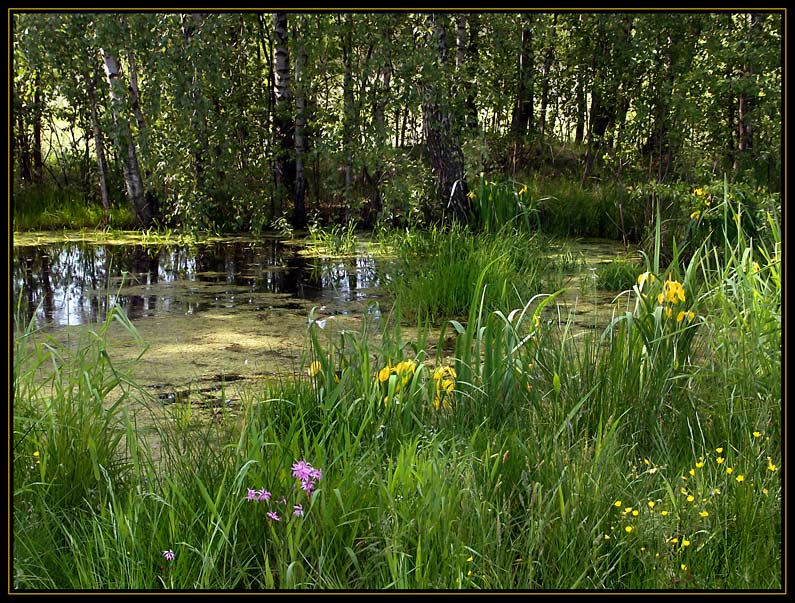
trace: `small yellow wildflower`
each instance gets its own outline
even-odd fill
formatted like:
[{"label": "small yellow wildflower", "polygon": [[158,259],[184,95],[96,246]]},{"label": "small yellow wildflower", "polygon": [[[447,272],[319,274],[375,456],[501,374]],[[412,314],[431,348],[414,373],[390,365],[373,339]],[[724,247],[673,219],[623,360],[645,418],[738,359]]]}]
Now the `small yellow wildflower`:
[{"label": "small yellow wildflower", "polygon": [[660,514],[664,517],[668,515],[670,513],[666,510],[662,510]]},{"label": "small yellow wildflower", "polygon": [[715,451],[720,454],[723,452],[723,448],[721,447],[718,448],[717,447]]},{"label": "small yellow wildflower", "polygon": [[670,539],[670,542],[674,544],[678,544],[679,540],[677,537],[674,537]]},{"label": "small yellow wildflower", "polygon": [[632,512],[632,507],[626,507],[623,512],[624,515],[628,514]]},{"label": "small yellow wildflower", "polygon": [[640,547],[640,551],[643,552],[647,551],[646,550],[646,548],[644,547]]},{"label": "small yellow wildflower", "polygon": [[473,574],[472,570],[469,570],[467,573],[467,577],[471,577]]},{"label": "small yellow wildflower", "polygon": [[629,526],[625,526],[625,528],[624,528],[627,533],[631,533],[633,531],[633,527],[628,525]]},{"label": "small yellow wildflower", "polygon": [[681,571],[686,571],[687,569],[687,565],[683,563],[680,566]]},{"label": "small yellow wildflower", "polygon": [[727,474],[731,475],[733,472],[733,468],[731,467],[727,467],[726,472]]},{"label": "small yellow wildflower", "polygon": [[652,284],[657,278],[650,272],[648,271],[641,274],[637,277],[637,281],[639,288],[643,289],[642,288],[644,284],[647,280]]},{"label": "small yellow wildflower", "polygon": [[608,534],[604,534],[604,540],[610,540],[611,538]]},{"label": "small yellow wildflower", "polygon": [[466,561],[469,562],[473,562],[474,558],[473,556],[469,556]]},{"label": "small yellow wildflower", "polygon": [[682,284],[674,280],[669,279],[665,281],[664,285],[663,292],[658,295],[658,303],[661,304],[665,301],[669,303],[676,304],[680,301],[684,302],[686,299],[685,292]]},{"label": "small yellow wildflower", "polygon": [[704,462],[702,461],[700,461],[695,464],[696,468],[702,468],[704,466]]},{"label": "small yellow wildflower", "polygon": [[738,483],[741,483],[745,480],[744,475],[740,474],[735,478]]},{"label": "small yellow wildflower", "polygon": [[686,547],[690,545],[691,544],[689,540],[685,539],[683,539],[682,542],[682,547]]},{"label": "small yellow wildflower", "polygon": [[389,378],[389,377],[393,370],[392,364],[388,364],[388,365],[381,369],[378,374],[378,378],[379,382],[386,382]]},{"label": "small yellow wildflower", "polygon": [[637,517],[639,515],[639,511],[637,510],[633,510],[632,512],[632,516]]},{"label": "small yellow wildflower", "polygon": [[40,455],[38,450],[36,451],[34,451],[33,456],[36,464],[40,464]]},{"label": "small yellow wildflower", "polygon": [[520,196],[527,192],[528,190],[526,183],[525,185],[523,185],[522,189],[519,190],[518,195]]},{"label": "small yellow wildflower", "polygon": [[694,476],[695,474],[695,469],[691,468],[689,471],[689,475]]},{"label": "small yellow wildflower", "polygon": [[695,499],[693,495],[688,495],[687,497],[687,501],[690,502],[694,502]]},{"label": "small yellow wildflower", "polygon": [[706,511],[702,511],[698,514],[702,517],[708,517],[709,515],[710,514]]},{"label": "small yellow wildflower", "polygon": [[701,188],[695,188],[693,192],[693,195],[699,197],[705,196],[705,193],[703,189]]},{"label": "small yellow wildflower", "polygon": [[618,500],[614,502],[614,506],[620,508],[622,505],[622,501],[620,500]]},{"label": "small yellow wildflower", "polygon": [[774,472],[778,470],[777,466],[773,463],[771,457],[767,456],[768,462],[768,470]]},{"label": "small yellow wildflower", "polygon": [[762,492],[765,496],[768,496],[769,492],[768,493],[768,489],[764,488],[763,487]]},{"label": "small yellow wildflower", "polygon": [[310,364],[307,370],[310,377],[314,377],[321,371],[322,367],[321,363],[317,359]]},{"label": "small yellow wildflower", "polygon": [[754,438],[758,438],[761,437],[762,433],[758,431],[754,431],[752,435],[753,435]]},{"label": "small yellow wildflower", "polygon": [[716,463],[718,464],[722,464],[725,460],[725,458],[720,456],[716,458]]},{"label": "small yellow wildflower", "polygon": [[682,487],[680,489],[680,493],[684,495],[686,495],[688,492],[686,488]]},{"label": "small yellow wildflower", "polygon": [[470,191],[467,195],[467,196],[470,200],[474,200],[477,196],[475,192],[474,191]]},{"label": "small yellow wildflower", "polygon": [[656,503],[654,502],[656,501],[648,501],[647,504],[650,509],[653,509]]},{"label": "small yellow wildflower", "polygon": [[694,210],[690,215],[690,219],[695,219],[699,217],[700,215],[700,210]]}]

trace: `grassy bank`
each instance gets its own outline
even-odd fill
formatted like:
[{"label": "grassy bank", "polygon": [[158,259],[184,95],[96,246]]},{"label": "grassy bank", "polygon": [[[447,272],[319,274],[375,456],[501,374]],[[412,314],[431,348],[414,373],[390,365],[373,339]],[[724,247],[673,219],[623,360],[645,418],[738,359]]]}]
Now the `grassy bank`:
[{"label": "grassy bank", "polygon": [[[419,256],[439,256],[438,281],[421,281],[427,269],[406,275],[397,296],[401,307],[433,306],[437,288],[473,279],[463,316],[442,323],[451,347],[433,346],[425,336],[404,339],[399,309],[354,331],[331,333],[310,315],[306,355],[301,372],[268,385],[244,402],[242,414],[203,421],[182,404],[166,410],[152,405],[154,433],[140,433],[127,403],[146,404],[147,396],[110,361],[106,324],[74,351],[50,343],[33,345],[30,332],[15,336],[13,467],[13,588],[24,590],[75,589],[485,589],[556,590],[735,589],[757,591],[782,588],[781,237],[775,215],[769,215],[765,243],[742,235],[665,261],[658,248],[646,256],[626,292],[630,307],[602,332],[574,332],[567,318],[548,313],[558,289],[541,280],[539,292],[519,288],[528,277],[510,264],[511,250],[499,246],[499,239],[429,236],[399,244],[425,246]],[[513,274],[511,296],[487,298],[494,278]],[[47,383],[33,378],[36,366],[52,371]],[[110,408],[104,402],[111,388],[124,392]],[[118,312],[107,319],[121,321],[133,337],[135,328]],[[466,258],[452,273],[452,258]]]}]

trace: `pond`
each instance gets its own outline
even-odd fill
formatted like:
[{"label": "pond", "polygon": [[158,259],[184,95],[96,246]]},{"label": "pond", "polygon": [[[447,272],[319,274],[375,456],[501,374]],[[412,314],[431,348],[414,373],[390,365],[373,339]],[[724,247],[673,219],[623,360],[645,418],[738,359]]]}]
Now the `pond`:
[{"label": "pond", "polygon": [[[113,324],[109,332],[115,343],[108,349],[114,363],[129,369],[134,380],[166,403],[194,394],[217,396],[220,389],[228,400],[239,400],[240,385],[301,370],[310,313],[330,326],[329,330],[360,329],[362,320],[378,318],[383,299],[378,276],[389,272],[390,259],[365,240],[360,240],[355,254],[344,257],[319,257],[301,241],[235,238],[188,244],[150,244],[139,238],[111,241],[97,237],[43,237],[15,236],[12,272],[14,303],[19,305],[19,319],[61,342],[72,346],[87,329],[95,329],[115,303],[123,309],[148,347],[144,354],[121,325]],[[546,318],[569,323],[581,330],[605,328],[614,313],[616,292],[599,291],[587,283],[599,264],[625,254],[618,242],[600,241],[566,241],[550,250],[551,254],[565,254],[577,268],[567,278],[566,291]]]}]

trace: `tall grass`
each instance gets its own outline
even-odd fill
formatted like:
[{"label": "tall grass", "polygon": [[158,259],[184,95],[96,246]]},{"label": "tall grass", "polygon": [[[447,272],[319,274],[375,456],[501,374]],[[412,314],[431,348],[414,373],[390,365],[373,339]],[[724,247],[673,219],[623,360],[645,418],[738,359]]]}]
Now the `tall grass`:
[{"label": "tall grass", "polygon": [[[646,258],[645,275],[624,293],[630,305],[604,332],[576,332],[567,318],[549,320],[557,289],[532,295],[517,305],[488,305],[489,279],[501,254],[478,266],[465,312],[445,324],[440,337],[454,336],[454,352],[450,357],[423,332],[406,340],[399,309],[355,331],[330,332],[310,314],[307,354],[302,371],[269,384],[246,400],[240,415],[204,422],[194,414],[184,421],[159,420],[157,449],[136,435],[131,417],[101,401],[118,372],[111,362],[100,360],[106,345],[101,333],[77,353],[81,386],[50,402],[27,367],[49,361],[62,383],[74,363],[46,348],[25,349],[32,339],[19,334],[20,352],[15,358],[13,587],[19,589],[368,589],[631,590],[722,589],[756,591],[782,588],[781,445],[781,252],[777,216],[769,216],[770,241],[739,238],[725,249],[702,248],[687,258],[662,264],[658,253]],[[309,488],[294,475],[300,460],[321,471]],[[53,403],[82,409],[79,413],[50,413]],[[426,239],[405,242],[424,247]],[[58,436],[68,431],[68,447]]]},{"label": "tall grass", "polygon": [[93,228],[105,224],[118,228],[126,228],[135,227],[137,222],[133,212],[129,207],[112,207],[106,215],[101,206],[86,200],[84,193],[41,185],[17,188],[14,192],[13,205],[13,226],[16,231]]},{"label": "tall grass", "polygon": [[509,225],[494,233],[483,232],[476,234],[467,228],[456,225],[448,229],[434,228],[424,231],[393,232],[387,242],[397,257],[395,264],[385,276],[385,290],[400,304],[404,317],[412,319],[420,316],[436,323],[444,319],[466,315],[471,301],[480,297],[481,291],[474,287],[483,272],[482,284],[486,287],[485,305],[488,310],[518,306],[524,299],[560,284],[563,277],[564,267],[546,254],[549,241],[538,233],[517,232]]}]

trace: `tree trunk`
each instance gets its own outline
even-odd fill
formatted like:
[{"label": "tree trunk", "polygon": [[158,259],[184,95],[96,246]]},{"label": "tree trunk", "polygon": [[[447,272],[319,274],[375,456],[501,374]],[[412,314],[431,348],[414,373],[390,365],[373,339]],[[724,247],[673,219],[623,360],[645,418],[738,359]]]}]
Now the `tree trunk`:
[{"label": "tree trunk", "polygon": [[286,12],[276,12],[273,17],[274,39],[274,87],[275,103],[273,123],[275,144],[274,143],[275,207],[277,212],[281,212],[286,200],[294,197],[292,188],[295,180],[295,160],[292,151],[294,145],[293,138],[292,93],[290,79],[290,67],[288,45],[287,16]]},{"label": "tree trunk", "polygon": [[548,42],[544,53],[544,57],[542,69],[542,77],[541,104],[539,120],[539,125],[540,135],[543,141],[546,132],[547,116],[547,112],[550,84],[550,72],[554,56],[554,46],[556,37],[557,17],[557,13],[554,13],[551,34],[551,38]]},{"label": "tree trunk", "polygon": [[343,83],[343,137],[344,175],[344,205],[342,219],[347,219],[347,212],[351,205],[352,193],[353,157],[352,147],[354,143],[354,99],[352,79],[352,32],[351,15],[345,15],[344,24],[341,31],[344,68]]},{"label": "tree trunk", "polygon": [[91,116],[92,126],[96,152],[99,182],[102,206],[106,214],[109,212],[110,206],[107,182],[107,167],[104,149],[103,137],[100,126],[96,102],[96,80],[94,74],[85,76],[86,80]]},{"label": "tree trunk", "polygon": [[40,73],[37,71],[34,77],[34,100],[32,121],[33,129],[33,144],[32,148],[33,166],[33,181],[37,183],[41,183],[43,174],[43,166],[41,136],[42,106],[40,79]]},{"label": "tree trunk", "polygon": [[30,182],[32,179],[32,165],[29,140],[26,130],[26,126],[22,110],[16,110],[17,130],[16,135],[14,138],[15,146],[14,151],[17,155],[19,160],[20,177],[25,182]]},{"label": "tree trunk", "polygon": [[109,85],[112,108],[115,122],[119,131],[119,138],[117,142],[122,156],[123,174],[127,190],[128,198],[139,221],[145,227],[150,226],[153,218],[153,208],[144,193],[144,187],[140,172],[134,139],[133,139],[128,120],[119,112],[125,101],[123,92],[125,89],[121,81],[119,65],[113,55],[108,51],[100,49],[104,62],[104,67]]},{"label": "tree trunk", "polygon": [[304,131],[306,123],[306,93],[307,85],[304,67],[306,61],[305,50],[299,17],[294,20],[295,45],[296,49],[295,56],[295,102],[296,106],[295,117],[295,186],[294,207],[292,223],[294,227],[303,228],[306,224],[306,208],[305,204],[306,188],[306,182],[304,164],[305,144]]},{"label": "tree trunk", "polygon": [[582,73],[582,69],[577,69],[576,93],[576,118],[574,142],[575,145],[579,145],[583,142],[585,127],[586,105],[586,98]]},{"label": "tree trunk", "polygon": [[518,60],[517,91],[515,104],[513,108],[512,121],[512,129],[517,145],[521,149],[525,137],[531,133],[533,113],[533,62],[532,37],[533,15],[528,15],[522,19],[521,34],[521,42]]},{"label": "tree trunk", "polygon": [[130,73],[130,85],[129,89],[132,108],[134,112],[139,133],[143,131],[145,125],[144,118],[140,105],[140,97],[139,92],[137,72],[135,66],[133,51],[127,50],[127,56]]},{"label": "tree trunk", "polygon": [[[206,162],[208,158],[208,129],[206,119],[204,96],[201,89],[200,61],[194,60],[190,62],[191,75],[190,98],[190,120],[191,128],[194,134],[194,142],[191,149],[194,162],[194,191],[203,192],[206,188]],[[189,18],[182,14],[182,29],[185,45],[185,52],[190,53],[188,48],[192,43],[196,30],[201,27],[205,16],[200,13],[192,13]]]},{"label": "tree trunk", "polygon": [[465,178],[463,153],[452,124],[449,109],[451,100],[445,97],[445,88],[442,76],[446,61],[447,50],[446,45],[445,15],[431,13],[427,17],[429,29],[433,31],[433,37],[428,36],[427,41],[432,48],[435,43],[437,53],[436,68],[427,71],[434,71],[437,78],[423,70],[423,129],[430,159],[437,181],[437,190],[442,206],[442,214],[448,216],[452,221],[467,222],[469,217],[469,204],[467,183]]},{"label": "tree trunk", "polygon": [[[746,60],[742,68],[743,74],[742,83],[738,96],[738,113],[737,117],[738,133],[738,153],[735,158],[733,166],[735,170],[742,166],[747,166],[752,156],[753,146],[753,116],[755,97],[753,89],[754,85],[754,66],[750,57],[753,51],[745,50]],[[750,12],[747,16],[748,32],[746,43],[748,48],[755,48],[753,43],[756,26],[756,16]]]}]

